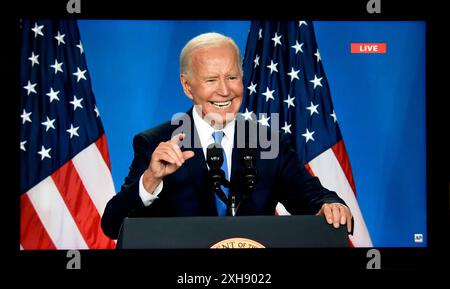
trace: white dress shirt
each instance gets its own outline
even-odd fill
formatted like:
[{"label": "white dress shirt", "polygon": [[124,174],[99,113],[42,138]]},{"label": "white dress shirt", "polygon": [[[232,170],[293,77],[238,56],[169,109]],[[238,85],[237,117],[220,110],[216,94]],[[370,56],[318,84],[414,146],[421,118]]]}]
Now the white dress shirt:
[{"label": "white dress shirt", "polygon": [[[195,107],[193,109],[193,119],[196,130],[197,130],[204,155],[206,162],[206,152],[208,145],[214,142],[213,134],[216,130],[207,123],[198,113]],[[233,146],[235,127],[235,121],[231,121],[222,129],[224,136],[221,144],[225,152],[227,162],[228,176],[231,177],[232,152]],[[144,205],[148,206],[153,203],[154,200],[158,198],[159,193],[163,190],[163,180],[160,183],[152,193],[146,191],[143,184],[143,174],[139,181],[139,195]]]}]

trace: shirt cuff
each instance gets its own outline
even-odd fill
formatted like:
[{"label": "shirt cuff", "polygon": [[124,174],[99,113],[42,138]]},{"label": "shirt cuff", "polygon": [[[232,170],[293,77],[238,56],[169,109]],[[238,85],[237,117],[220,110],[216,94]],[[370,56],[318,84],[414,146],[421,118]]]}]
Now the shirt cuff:
[{"label": "shirt cuff", "polygon": [[159,193],[162,191],[163,187],[163,181],[160,182],[160,183],[151,194],[149,191],[148,193],[143,184],[143,175],[141,175],[139,182],[139,195],[143,203],[146,207],[150,205],[154,202],[154,200],[158,198]]}]

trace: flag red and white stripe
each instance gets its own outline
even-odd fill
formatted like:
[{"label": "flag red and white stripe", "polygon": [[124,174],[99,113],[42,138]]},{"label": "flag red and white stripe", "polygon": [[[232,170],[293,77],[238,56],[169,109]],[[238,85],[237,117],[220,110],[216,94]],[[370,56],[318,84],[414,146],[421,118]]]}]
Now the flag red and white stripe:
[{"label": "flag red and white stripe", "polygon": [[94,143],[87,147],[56,171],[33,187],[27,192],[21,196],[20,225],[20,248],[24,250],[73,249],[107,249],[115,247],[115,242],[104,235],[100,225],[102,215],[108,200],[114,196],[115,192],[110,170],[109,157],[105,135],[104,135]]}]

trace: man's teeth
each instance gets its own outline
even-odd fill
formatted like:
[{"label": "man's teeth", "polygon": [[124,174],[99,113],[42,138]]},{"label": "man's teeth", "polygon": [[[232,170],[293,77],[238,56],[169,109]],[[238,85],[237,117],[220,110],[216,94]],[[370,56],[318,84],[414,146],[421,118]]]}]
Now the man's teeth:
[{"label": "man's teeth", "polygon": [[231,99],[230,101],[220,102],[211,102],[212,105],[218,108],[225,109],[223,108],[227,108],[231,106]]}]

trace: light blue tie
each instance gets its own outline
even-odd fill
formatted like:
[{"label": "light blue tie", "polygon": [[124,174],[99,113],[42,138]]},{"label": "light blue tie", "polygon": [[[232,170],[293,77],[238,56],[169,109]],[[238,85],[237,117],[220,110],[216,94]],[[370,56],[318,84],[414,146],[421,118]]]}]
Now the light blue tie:
[{"label": "light blue tie", "polygon": [[[220,216],[225,216],[226,214],[226,205],[215,193],[215,198],[218,214]],[[224,131],[215,131],[212,135],[213,138],[216,144],[221,144],[224,135]],[[223,161],[224,159],[221,169],[224,171],[226,179],[229,180],[227,164],[227,158],[224,150],[222,147]],[[222,190],[228,198],[229,193],[229,189],[224,187],[225,186],[221,186]]]}]

